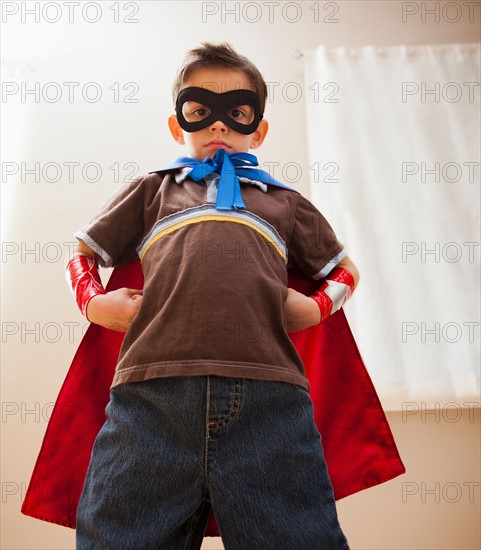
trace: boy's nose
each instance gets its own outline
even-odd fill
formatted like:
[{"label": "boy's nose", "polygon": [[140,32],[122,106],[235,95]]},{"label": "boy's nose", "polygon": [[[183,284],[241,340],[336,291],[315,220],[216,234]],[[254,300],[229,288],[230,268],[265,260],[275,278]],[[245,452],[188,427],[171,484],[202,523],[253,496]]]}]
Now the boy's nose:
[{"label": "boy's nose", "polygon": [[211,124],[209,128],[212,129],[216,130],[217,129],[227,130],[227,127],[223,121],[219,120],[217,120],[217,121]]}]

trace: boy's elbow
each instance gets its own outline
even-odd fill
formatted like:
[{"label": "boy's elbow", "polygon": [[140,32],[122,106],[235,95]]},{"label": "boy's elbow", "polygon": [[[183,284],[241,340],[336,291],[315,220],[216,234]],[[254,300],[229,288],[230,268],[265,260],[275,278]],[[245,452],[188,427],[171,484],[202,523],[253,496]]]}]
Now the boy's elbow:
[{"label": "boy's elbow", "polygon": [[74,253],[87,255],[93,258],[95,258],[95,253],[93,249],[83,241],[79,241],[78,245],[74,247]]},{"label": "boy's elbow", "polygon": [[97,261],[95,254],[92,248],[83,241],[79,241],[79,244],[73,247],[73,254],[66,257],[64,261],[64,269],[67,269],[68,264],[71,259],[75,256],[80,255],[86,255]]}]

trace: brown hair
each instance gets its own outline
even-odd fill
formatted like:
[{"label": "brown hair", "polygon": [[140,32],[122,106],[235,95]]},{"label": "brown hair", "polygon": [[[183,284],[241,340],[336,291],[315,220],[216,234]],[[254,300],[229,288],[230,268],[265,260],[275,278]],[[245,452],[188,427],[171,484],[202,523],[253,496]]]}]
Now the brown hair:
[{"label": "brown hair", "polygon": [[183,63],[177,72],[172,88],[172,95],[175,106],[176,99],[184,84],[195,70],[208,67],[215,67],[230,68],[240,70],[248,77],[259,98],[261,113],[263,115],[267,96],[267,87],[262,75],[255,65],[247,58],[237,53],[228,42],[219,43],[217,44],[206,42],[202,42],[200,47],[189,50],[185,55]]}]

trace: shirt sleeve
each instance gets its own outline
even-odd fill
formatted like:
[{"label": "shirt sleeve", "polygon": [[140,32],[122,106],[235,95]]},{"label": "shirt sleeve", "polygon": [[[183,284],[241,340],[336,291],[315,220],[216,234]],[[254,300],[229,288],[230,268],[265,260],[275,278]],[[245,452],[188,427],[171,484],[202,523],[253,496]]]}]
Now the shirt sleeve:
[{"label": "shirt sleeve", "polygon": [[294,214],[294,218],[288,246],[288,269],[294,265],[298,267],[303,273],[317,280],[325,277],[347,254],[342,243],[338,240],[332,227],[317,208],[303,196],[299,195]]},{"label": "shirt sleeve", "polygon": [[89,224],[74,233],[75,238],[83,241],[97,253],[97,260],[102,267],[115,267],[138,257],[136,250],[142,240],[144,228],[144,175],[123,186],[118,193],[111,197]]}]

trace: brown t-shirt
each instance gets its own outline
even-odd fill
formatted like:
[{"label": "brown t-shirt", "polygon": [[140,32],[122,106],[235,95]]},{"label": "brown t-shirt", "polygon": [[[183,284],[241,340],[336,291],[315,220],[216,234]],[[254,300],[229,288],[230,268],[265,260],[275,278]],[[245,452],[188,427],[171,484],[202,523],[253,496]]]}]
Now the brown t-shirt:
[{"label": "brown t-shirt", "polygon": [[214,205],[218,175],[214,173],[199,182],[192,181],[184,170],[162,175],[154,173],[137,178],[114,195],[88,225],[75,233],[75,237],[88,243],[98,255],[97,260],[103,267],[113,267],[140,257],[144,278],[142,305],[124,337],[112,386],[159,377],[176,376],[213,375],[288,382],[310,389],[303,364],[286,330],[283,311],[287,293],[287,269],[295,265],[307,275],[320,280],[346,255],[330,225],[318,210],[299,193],[245,179],[241,180],[241,190],[246,209],[230,211],[217,211]]}]

